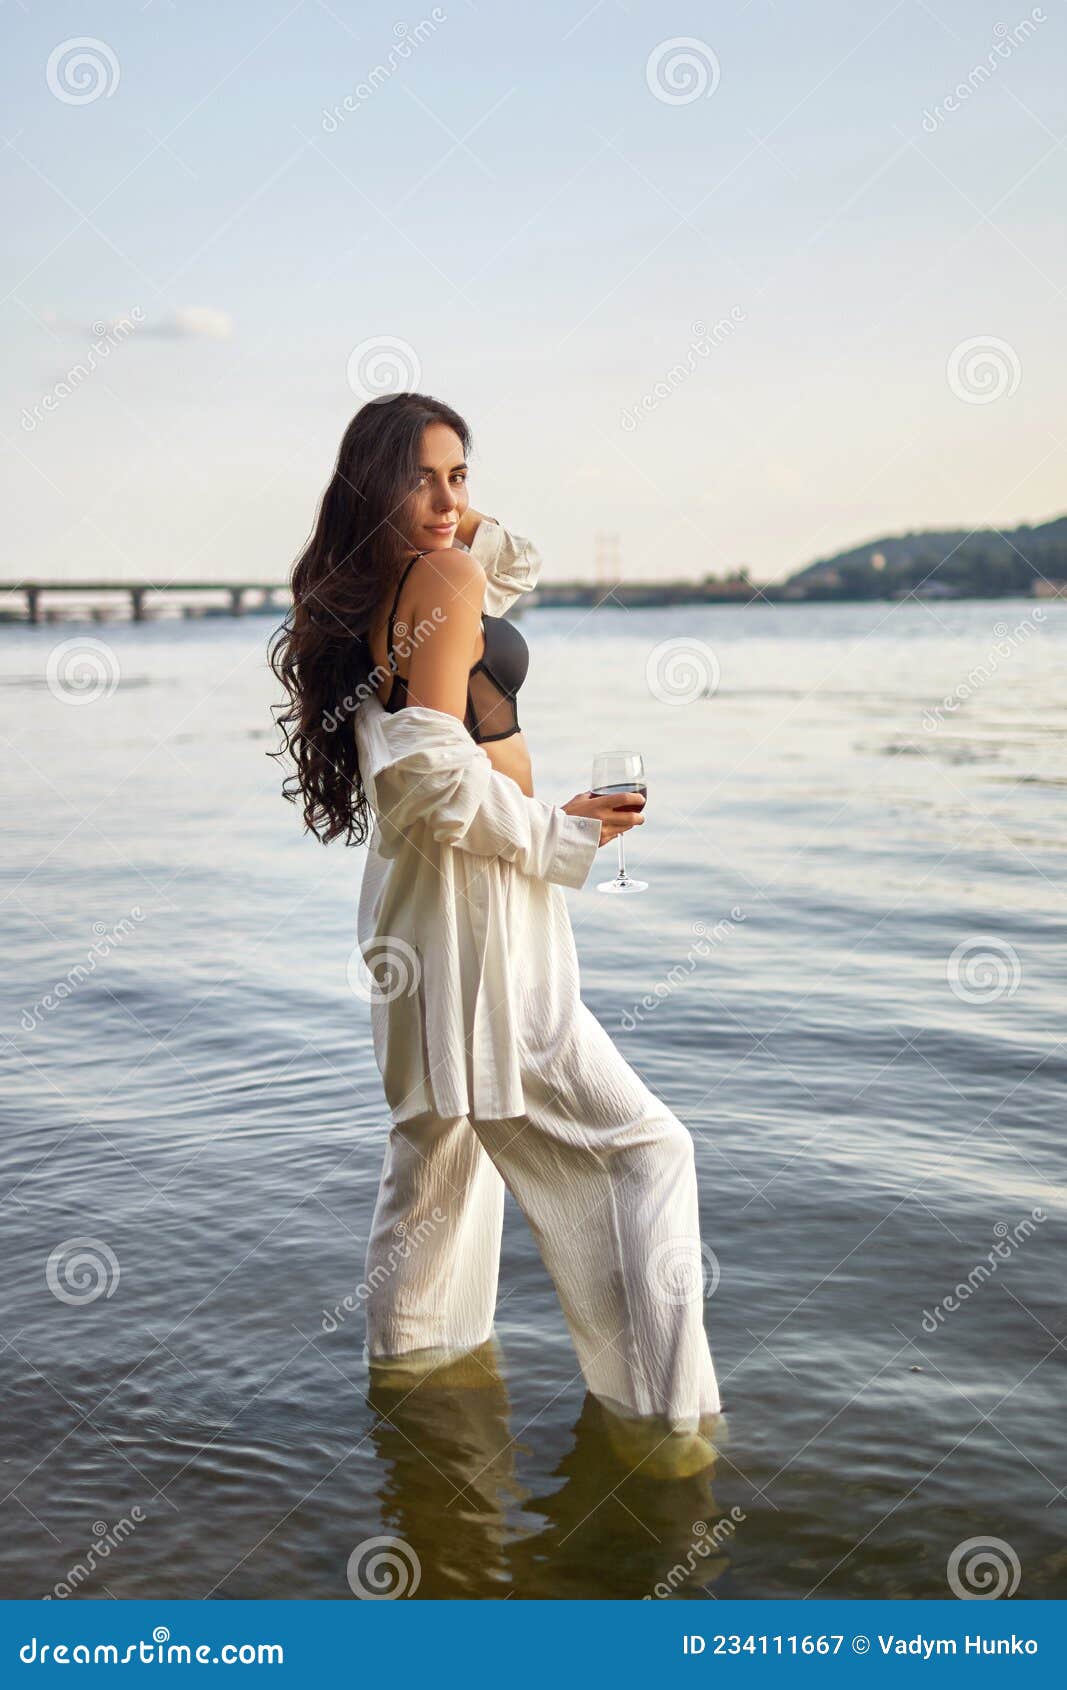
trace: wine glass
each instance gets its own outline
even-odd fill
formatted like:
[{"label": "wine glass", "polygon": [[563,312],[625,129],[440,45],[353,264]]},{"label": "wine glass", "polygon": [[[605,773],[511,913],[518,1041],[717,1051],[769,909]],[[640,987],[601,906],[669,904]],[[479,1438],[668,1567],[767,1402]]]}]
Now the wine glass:
[{"label": "wine glass", "polygon": [[[640,754],[631,752],[601,752],[594,757],[592,773],[591,790],[594,795],[635,792],[647,796],[643,759]],[[613,879],[597,884],[597,891],[612,894],[638,893],[648,888],[648,882],[630,877],[626,871],[624,851],[624,834],[620,833],[617,839],[618,853],[618,873]]]}]

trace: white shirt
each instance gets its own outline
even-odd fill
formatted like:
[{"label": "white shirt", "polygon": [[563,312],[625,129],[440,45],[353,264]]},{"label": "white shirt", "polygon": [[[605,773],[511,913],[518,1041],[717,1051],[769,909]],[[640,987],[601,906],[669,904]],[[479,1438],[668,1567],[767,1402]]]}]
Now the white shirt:
[{"label": "white shirt", "polygon": [[[523,793],[516,781],[494,769],[486,752],[456,717],[427,707],[406,706],[392,715],[372,693],[355,708],[354,724],[361,774],[374,817],[358,904],[357,934],[364,961],[379,985],[370,998],[375,1053],[392,1117],[399,1122],[430,1108],[443,1117],[505,1118],[525,1113],[521,1076],[524,1050],[551,1051],[579,999],[578,961],[563,886],[582,887],[600,844],[601,823]],[[480,523],[469,551],[486,569],[485,612],[496,616],[537,583],[542,557],[532,544],[487,518]]]}]

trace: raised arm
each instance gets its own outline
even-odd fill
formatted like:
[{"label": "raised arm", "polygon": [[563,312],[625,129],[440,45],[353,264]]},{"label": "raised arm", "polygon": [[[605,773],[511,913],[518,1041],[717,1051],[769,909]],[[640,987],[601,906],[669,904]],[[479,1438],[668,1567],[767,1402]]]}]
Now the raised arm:
[{"label": "raised arm", "polygon": [[482,608],[490,615],[501,616],[520,597],[533,591],[537,584],[542,566],[542,555],[533,543],[510,531],[495,519],[467,509],[457,530],[457,539],[469,548],[470,554],[480,564],[486,579],[486,593]]}]

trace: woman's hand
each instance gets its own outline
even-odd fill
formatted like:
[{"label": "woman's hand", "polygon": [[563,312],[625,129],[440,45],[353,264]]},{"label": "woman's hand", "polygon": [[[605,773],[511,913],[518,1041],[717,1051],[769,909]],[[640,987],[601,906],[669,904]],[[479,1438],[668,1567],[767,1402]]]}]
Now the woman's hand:
[{"label": "woman's hand", "polygon": [[469,549],[479,526],[485,520],[495,520],[486,517],[469,505],[459,520],[454,538]]},{"label": "woman's hand", "polygon": [[644,822],[642,811],[646,802],[645,796],[638,793],[595,794],[587,791],[574,797],[561,807],[569,814],[598,817],[601,821],[601,846],[615,839],[621,834]]}]

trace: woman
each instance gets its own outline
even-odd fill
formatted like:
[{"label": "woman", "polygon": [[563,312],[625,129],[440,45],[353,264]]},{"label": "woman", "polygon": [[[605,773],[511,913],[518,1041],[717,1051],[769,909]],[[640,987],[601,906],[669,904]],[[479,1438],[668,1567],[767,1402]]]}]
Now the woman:
[{"label": "woman", "polygon": [[370,841],[356,920],[359,950],[369,973],[373,1037],[391,1121],[366,1263],[367,1359],[427,1371],[486,1342],[493,1328],[505,1185],[521,1206],[552,1276],[588,1387],[647,1457],[666,1439],[691,1467],[703,1420],[721,1408],[702,1318],[703,1284],[693,1147],[690,1133],[642,1082],[580,998],[578,967],[564,887],[581,888],[599,848],[644,820],[642,796],[580,794],[561,806],[537,798],[516,699],[529,661],[525,640],[502,613],[536,584],[541,561],[535,547],[472,508],[467,488],[470,433],[462,417],[433,398],[409,393],[367,404],[348,426],[312,537],[292,572],[293,608],[271,657],[290,703],[279,719],[298,769],[284,789],[322,840]]}]

